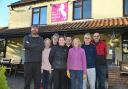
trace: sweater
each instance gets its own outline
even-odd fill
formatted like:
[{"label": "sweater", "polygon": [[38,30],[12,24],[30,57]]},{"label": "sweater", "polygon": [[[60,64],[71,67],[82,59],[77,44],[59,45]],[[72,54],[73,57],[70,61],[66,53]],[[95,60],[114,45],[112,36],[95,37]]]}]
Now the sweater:
[{"label": "sweater", "polygon": [[87,66],[87,68],[94,68],[96,63],[95,64],[96,60],[96,49],[95,45],[91,44],[87,45],[83,44],[82,47],[84,50],[86,54]]},{"label": "sweater", "polygon": [[25,50],[25,62],[40,62],[41,64],[42,59],[42,55],[43,45],[43,41],[42,37],[38,36],[39,37],[33,37],[30,35],[28,35],[24,37],[23,43]]},{"label": "sweater", "polygon": [[47,48],[49,49],[44,49],[42,52],[42,65],[41,69],[42,71],[45,70],[51,70],[51,66],[49,60],[49,56],[51,49],[52,48]]},{"label": "sweater", "polygon": [[69,49],[68,57],[67,66],[67,70],[84,70],[82,71],[86,72],[86,56],[84,50],[81,48],[76,48],[72,47],[74,48]]}]

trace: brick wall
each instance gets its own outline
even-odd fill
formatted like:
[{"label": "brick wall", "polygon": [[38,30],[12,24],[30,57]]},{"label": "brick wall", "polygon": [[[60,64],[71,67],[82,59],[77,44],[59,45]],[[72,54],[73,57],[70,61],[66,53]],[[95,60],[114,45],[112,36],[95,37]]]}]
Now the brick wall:
[{"label": "brick wall", "polygon": [[120,76],[120,67],[116,66],[111,66],[113,67],[109,67],[108,70],[108,79],[109,89],[128,89],[128,75],[124,74],[121,74]]}]

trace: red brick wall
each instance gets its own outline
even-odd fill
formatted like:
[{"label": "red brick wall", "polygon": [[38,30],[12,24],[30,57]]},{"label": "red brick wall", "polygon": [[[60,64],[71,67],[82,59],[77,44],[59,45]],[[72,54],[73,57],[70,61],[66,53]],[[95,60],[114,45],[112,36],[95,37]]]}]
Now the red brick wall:
[{"label": "red brick wall", "polygon": [[118,67],[111,67],[109,68],[108,69],[108,81],[109,87],[114,86],[120,85],[123,86],[128,86],[128,75],[121,74],[120,76],[120,68]]}]

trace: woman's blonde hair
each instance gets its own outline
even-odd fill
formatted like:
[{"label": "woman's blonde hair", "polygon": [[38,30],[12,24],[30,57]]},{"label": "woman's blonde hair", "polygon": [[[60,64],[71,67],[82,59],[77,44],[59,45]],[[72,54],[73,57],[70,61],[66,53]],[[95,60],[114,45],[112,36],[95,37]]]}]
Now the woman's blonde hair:
[{"label": "woman's blonde hair", "polygon": [[81,47],[81,42],[79,38],[74,38],[72,44],[74,47],[74,43],[76,40],[79,44],[79,47]]}]

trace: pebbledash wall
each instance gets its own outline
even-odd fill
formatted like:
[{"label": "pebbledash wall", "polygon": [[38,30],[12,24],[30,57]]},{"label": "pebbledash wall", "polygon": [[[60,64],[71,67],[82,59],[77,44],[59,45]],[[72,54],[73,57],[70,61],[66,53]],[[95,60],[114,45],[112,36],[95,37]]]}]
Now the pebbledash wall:
[{"label": "pebbledash wall", "polygon": [[[43,6],[47,6],[47,23],[48,25],[51,24],[65,23],[67,22],[80,21],[78,20],[73,20],[73,4],[72,2],[68,2],[68,17],[67,21],[60,22],[56,22],[52,23],[51,20],[51,4],[54,4],[66,2],[69,0],[59,0],[57,1],[49,1],[26,5],[15,7],[14,6],[13,10],[11,9],[13,8],[9,7],[10,11],[9,12],[9,23],[8,25],[9,29],[19,28],[30,27],[32,23],[32,8],[40,7]],[[92,15],[91,18],[94,19],[108,18],[117,17],[122,17],[123,15],[123,0],[91,0],[91,11]],[[24,59],[24,49],[22,43],[23,38],[12,38],[8,39],[7,43],[6,58],[10,58],[16,60]],[[119,36],[120,42],[120,46],[115,49],[116,58],[114,59],[118,60],[122,60],[122,52],[121,39],[121,35]],[[107,44],[109,43],[110,37],[109,38],[108,34],[102,34],[102,39],[106,40]],[[80,37],[83,42],[83,35],[75,35],[75,37]],[[107,58],[110,59],[112,59],[112,54],[108,54]],[[28,6],[31,6],[31,9],[28,9]],[[109,49],[109,44],[108,46],[108,51]],[[74,1],[76,0],[72,0],[70,1]],[[85,19],[83,20],[87,20],[89,19]]]}]

